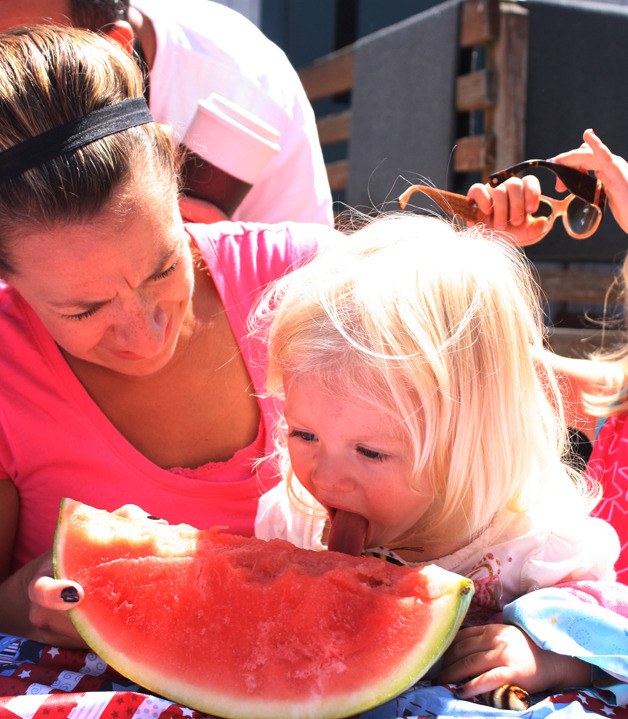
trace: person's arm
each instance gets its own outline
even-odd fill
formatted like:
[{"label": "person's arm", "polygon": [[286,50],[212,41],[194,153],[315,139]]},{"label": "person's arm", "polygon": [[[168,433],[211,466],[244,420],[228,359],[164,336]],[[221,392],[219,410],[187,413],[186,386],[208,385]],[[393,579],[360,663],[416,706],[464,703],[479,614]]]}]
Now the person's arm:
[{"label": "person's arm", "polygon": [[10,575],[11,567],[11,561],[14,542],[17,529],[17,525],[19,509],[19,501],[17,491],[14,484],[8,479],[0,479],[0,516],[2,520],[0,523],[0,582]]},{"label": "person's arm", "polygon": [[438,677],[439,682],[459,684],[455,695],[462,699],[473,697],[509,684],[519,686],[531,694],[548,691],[558,691],[567,687],[586,687],[591,685],[591,667],[582,660],[548,651],[539,647],[518,627],[501,624],[489,624],[484,626],[468,627],[461,630],[443,657],[443,665]]},{"label": "person's arm", "polygon": [[558,379],[561,389],[567,425],[584,433],[590,441],[594,440],[598,418],[588,413],[583,401],[583,393],[600,396],[614,394],[620,390],[624,381],[623,371],[619,365],[611,362],[598,361],[586,359],[566,357],[547,350],[544,354],[544,361],[552,368]]},{"label": "person's arm", "polygon": [[490,229],[499,231],[512,238],[517,246],[525,247],[536,243],[543,237],[547,227],[547,219],[543,217],[533,217],[532,213],[538,209],[541,195],[540,183],[534,175],[527,175],[522,178],[514,177],[495,187],[488,184],[475,183],[470,188],[466,195],[474,201],[485,217],[483,224]]},{"label": "person's arm", "polygon": [[[538,179],[532,175],[527,175],[522,178],[514,177],[495,187],[488,184],[474,183],[466,195],[475,202],[482,213],[486,216],[484,223],[487,227],[500,231],[511,237],[518,246],[528,246],[541,240],[545,235],[547,222],[545,218],[531,216],[538,208],[541,191]],[[592,170],[602,182],[606,191],[610,208],[617,222],[624,231],[628,233],[628,164],[624,158],[613,154],[591,130],[586,130],[583,136],[585,142],[581,147],[558,155],[551,160],[587,172]],[[558,180],[556,184],[557,191],[565,191],[564,185]]]},{"label": "person's arm", "polygon": [[[590,128],[583,133],[583,143],[579,148],[557,155],[552,161],[562,164],[587,172],[592,171],[602,181],[607,194],[609,205],[617,222],[624,231],[628,233],[628,163],[624,158],[614,154]],[[565,189],[561,182],[557,182],[557,189],[561,190]]]},{"label": "person's arm", "polygon": [[16,488],[10,480],[0,480],[0,515],[2,519],[0,526],[0,632],[28,638],[47,643],[67,647],[86,647],[65,613],[83,597],[83,589],[74,582],[57,581],[52,578],[53,573],[51,554],[46,554],[11,574],[11,560],[17,525],[19,509],[19,501]]}]

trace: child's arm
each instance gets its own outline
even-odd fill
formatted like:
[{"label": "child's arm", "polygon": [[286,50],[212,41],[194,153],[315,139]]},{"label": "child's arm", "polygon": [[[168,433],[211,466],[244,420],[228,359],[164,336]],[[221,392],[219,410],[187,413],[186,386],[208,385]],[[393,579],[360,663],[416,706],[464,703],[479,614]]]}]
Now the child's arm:
[{"label": "child's arm", "polygon": [[506,684],[513,684],[521,687],[530,693],[561,690],[566,687],[585,687],[591,685],[591,666],[579,659],[554,653],[540,648],[518,627],[500,624],[491,624],[483,626],[469,627],[461,630],[444,656],[442,669],[438,677],[439,682],[459,684],[456,694],[461,699],[473,697],[498,688]]}]

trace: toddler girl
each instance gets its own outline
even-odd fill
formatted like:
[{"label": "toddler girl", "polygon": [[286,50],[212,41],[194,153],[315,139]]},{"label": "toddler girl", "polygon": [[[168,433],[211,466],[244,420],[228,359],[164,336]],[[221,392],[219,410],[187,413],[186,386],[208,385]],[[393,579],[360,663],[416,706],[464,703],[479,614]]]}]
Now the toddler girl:
[{"label": "toddler girl", "polygon": [[460,696],[475,695],[512,682],[533,692],[558,686],[588,684],[590,673],[585,663],[539,649],[517,627],[500,624],[498,614],[505,604],[532,590],[574,580],[613,579],[619,541],[610,525],[589,515],[598,498],[597,489],[568,463],[560,390],[544,361],[540,303],[524,257],[504,242],[472,230],[457,231],[442,219],[396,215],[378,219],[279,282],[258,311],[259,326],[268,334],[269,358],[268,392],[284,400],[285,426],[280,428],[279,446],[286,479],[262,498],[255,525],[259,538],[281,537],[306,548],[373,554],[401,564],[432,563],[474,579],[476,592],[469,620],[446,655],[439,680],[456,683],[474,677],[461,687]]}]

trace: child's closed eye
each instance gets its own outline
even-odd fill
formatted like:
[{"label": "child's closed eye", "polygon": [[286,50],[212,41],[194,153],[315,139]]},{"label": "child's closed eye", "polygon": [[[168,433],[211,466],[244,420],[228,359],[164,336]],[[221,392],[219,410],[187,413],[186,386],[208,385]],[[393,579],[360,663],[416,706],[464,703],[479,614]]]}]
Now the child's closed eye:
[{"label": "child's closed eye", "polygon": [[315,434],[304,430],[298,430],[294,429],[289,432],[288,437],[293,438],[299,439],[306,442],[314,442],[317,438]]},{"label": "child's closed eye", "polygon": [[384,453],[361,446],[357,446],[356,451],[364,456],[365,458],[379,461],[383,461],[389,456]]}]

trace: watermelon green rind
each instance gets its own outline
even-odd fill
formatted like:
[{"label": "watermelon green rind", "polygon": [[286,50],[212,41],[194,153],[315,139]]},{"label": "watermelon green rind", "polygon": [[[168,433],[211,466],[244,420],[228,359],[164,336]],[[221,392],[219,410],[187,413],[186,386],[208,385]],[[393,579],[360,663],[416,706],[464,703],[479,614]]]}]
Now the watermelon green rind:
[{"label": "watermelon green rind", "polygon": [[[234,719],[276,719],[280,717],[299,719],[340,719],[378,705],[397,695],[420,678],[435,662],[453,639],[464,617],[473,593],[472,582],[435,567],[423,567],[420,579],[435,587],[434,596],[429,596],[429,624],[404,656],[393,647],[383,666],[372,670],[367,666],[363,671],[363,684],[348,690],[342,688],[330,691],[328,685],[319,693],[313,692],[275,698],[256,692],[232,692],[226,685],[228,670],[213,683],[202,684],[187,677],[185,671],[175,672],[150,660],[151,652],[147,655],[133,643],[129,646],[117,639],[134,630],[130,625],[99,627],[87,591],[85,601],[77,608],[70,610],[71,619],[84,640],[112,667],[150,691],[204,712]],[[63,500],[55,542],[53,558],[56,576],[79,580],[63,565],[66,554],[80,550],[66,546],[69,524],[76,521],[75,511],[87,507],[71,500]],[[169,646],[178,640],[177,626],[168,636],[168,626],[173,624],[165,610],[159,619],[160,641]],[[165,549],[169,567],[179,562],[185,565],[190,549],[183,541],[183,552],[174,545]],[[99,578],[117,573],[112,560],[99,566]],[[195,530],[179,525],[176,531],[181,531],[191,544],[200,533]],[[134,568],[149,583],[149,573],[143,574],[140,558]],[[275,541],[273,548],[284,552],[283,542]],[[146,533],[155,531],[155,523],[147,522]],[[142,535],[142,527],[134,525],[132,531]],[[113,532],[130,525],[114,525]],[[160,531],[162,537],[168,537],[170,530]],[[161,581],[154,581],[153,587],[162,587]],[[152,556],[148,565],[153,569],[155,562]],[[345,555],[338,555],[338,561],[345,561]],[[87,508],[98,515],[108,514]],[[194,646],[189,657],[194,662]],[[346,657],[347,663],[353,661],[353,657]],[[106,530],[102,542],[107,543]],[[78,527],[79,536],[84,528]],[[134,552],[131,541],[129,551]]]}]

